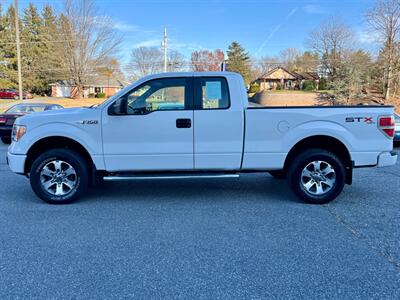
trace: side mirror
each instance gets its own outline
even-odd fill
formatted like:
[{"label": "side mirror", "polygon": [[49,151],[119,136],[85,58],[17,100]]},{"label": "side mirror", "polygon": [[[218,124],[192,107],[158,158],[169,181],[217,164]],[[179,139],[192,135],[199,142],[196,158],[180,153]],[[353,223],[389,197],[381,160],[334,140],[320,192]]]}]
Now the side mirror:
[{"label": "side mirror", "polygon": [[126,113],[126,100],[123,98],[119,98],[121,99],[116,100],[113,104],[109,106],[108,110],[108,114],[111,115],[125,115]]}]

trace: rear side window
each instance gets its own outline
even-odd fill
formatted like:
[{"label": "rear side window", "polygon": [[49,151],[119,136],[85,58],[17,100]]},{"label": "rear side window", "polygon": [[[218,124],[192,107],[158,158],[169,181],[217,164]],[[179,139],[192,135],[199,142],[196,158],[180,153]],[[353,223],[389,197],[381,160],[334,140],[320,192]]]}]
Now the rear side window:
[{"label": "rear side window", "polygon": [[230,107],[230,103],[228,87],[226,79],[222,77],[201,77],[196,80],[196,108],[199,109],[209,110],[210,109],[227,109]]}]

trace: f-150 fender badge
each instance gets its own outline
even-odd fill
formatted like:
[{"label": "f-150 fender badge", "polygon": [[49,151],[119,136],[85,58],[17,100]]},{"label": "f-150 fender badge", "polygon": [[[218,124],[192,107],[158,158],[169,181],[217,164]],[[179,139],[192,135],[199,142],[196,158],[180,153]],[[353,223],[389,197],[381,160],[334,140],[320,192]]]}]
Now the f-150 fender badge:
[{"label": "f-150 fender badge", "polygon": [[76,122],[77,124],[88,125],[94,125],[98,124],[98,120],[84,120]]}]

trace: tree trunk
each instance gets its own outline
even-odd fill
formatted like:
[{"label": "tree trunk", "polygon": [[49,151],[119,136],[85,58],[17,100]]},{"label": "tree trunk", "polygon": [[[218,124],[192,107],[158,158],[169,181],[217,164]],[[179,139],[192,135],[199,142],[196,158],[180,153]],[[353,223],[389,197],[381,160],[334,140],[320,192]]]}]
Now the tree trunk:
[{"label": "tree trunk", "polygon": [[390,96],[392,82],[392,73],[391,62],[389,62],[389,65],[387,73],[386,84],[384,94],[385,92],[384,96],[385,100],[388,100]]}]

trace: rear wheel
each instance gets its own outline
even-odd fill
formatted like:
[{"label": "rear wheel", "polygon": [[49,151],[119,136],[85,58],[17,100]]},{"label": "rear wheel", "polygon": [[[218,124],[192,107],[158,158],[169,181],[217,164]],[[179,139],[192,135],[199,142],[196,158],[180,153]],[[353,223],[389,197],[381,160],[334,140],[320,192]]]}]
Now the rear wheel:
[{"label": "rear wheel", "polygon": [[52,204],[66,204],[74,202],[76,200],[86,192],[88,185],[88,171],[87,164],[80,154],[68,149],[54,149],[46,152],[37,158],[32,165],[30,173],[30,182],[33,190],[37,196],[46,202]]},{"label": "rear wheel", "polygon": [[11,137],[2,137],[1,140],[4,144],[10,144],[11,142]]},{"label": "rear wheel", "polygon": [[345,167],[339,158],[334,154],[328,151],[320,149],[310,149],[299,154],[290,164],[288,175],[288,181],[294,193],[305,202],[313,204],[325,204],[335,199],[341,192],[345,183]]}]

